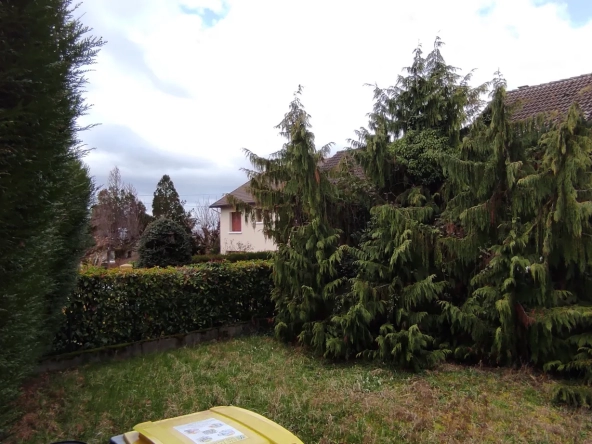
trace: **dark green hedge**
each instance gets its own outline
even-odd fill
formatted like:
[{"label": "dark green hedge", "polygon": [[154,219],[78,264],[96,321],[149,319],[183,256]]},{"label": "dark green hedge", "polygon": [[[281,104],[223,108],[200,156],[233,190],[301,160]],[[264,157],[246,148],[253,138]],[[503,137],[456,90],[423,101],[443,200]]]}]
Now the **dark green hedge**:
[{"label": "dark green hedge", "polygon": [[217,254],[195,255],[192,258],[192,263],[197,264],[209,262],[217,262],[221,261],[236,262],[254,260],[268,260],[272,258],[273,252],[265,251],[260,252],[246,252],[223,254]]},{"label": "dark green hedge", "polygon": [[268,261],[238,263],[212,263],[180,268],[167,268],[139,269],[126,271],[97,269],[87,270],[81,273],[76,291],[69,299],[69,305],[65,308],[62,326],[55,339],[52,355],[150,339],[265,317],[273,316],[274,306],[270,298],[272,286],[271,265]]}]

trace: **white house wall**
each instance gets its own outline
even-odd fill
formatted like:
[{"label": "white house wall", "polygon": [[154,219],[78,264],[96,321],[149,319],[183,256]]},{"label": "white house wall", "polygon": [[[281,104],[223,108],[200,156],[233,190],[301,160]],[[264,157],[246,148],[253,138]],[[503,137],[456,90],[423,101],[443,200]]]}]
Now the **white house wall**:
[{"label": "white house wall", "polygon": [[232,208],[221,208],[220,217],[220,231],[221,253],[224,254],[230,251],[273,251],[277,248],[272,240],[266,238],[263,233],[263,223],[257,223],[254,228],[252,222],[246,222],[243,214],[241,214],[241,232],[232,232],[231,218]]}]

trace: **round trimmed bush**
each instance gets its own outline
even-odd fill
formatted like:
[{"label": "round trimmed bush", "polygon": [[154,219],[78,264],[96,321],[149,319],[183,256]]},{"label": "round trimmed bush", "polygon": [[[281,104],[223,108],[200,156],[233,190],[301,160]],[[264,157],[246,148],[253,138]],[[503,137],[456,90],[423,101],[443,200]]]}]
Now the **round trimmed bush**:
[{"label": "round trimmed bush", "polygon": [[163,218],[159,218],[148,225],[141,237],[138,250],[139,256],[137,267],[143,268],[175,266],[182,266],[191,263],[191,244],[189,236],[184,228],[179,224],[171,219]]}]

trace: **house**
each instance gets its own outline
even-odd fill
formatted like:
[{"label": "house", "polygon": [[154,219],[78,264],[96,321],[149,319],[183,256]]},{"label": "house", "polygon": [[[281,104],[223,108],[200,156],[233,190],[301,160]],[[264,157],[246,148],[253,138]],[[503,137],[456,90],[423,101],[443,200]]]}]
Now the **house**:
[{"label": "house", "polygon": [[[245,222],[244,214],[236,210],[228,201],[227,196],[232,195],[237,199],[251,205],[256,205],[255,199],[250,193],[248,187],[250,182],[246,182],[217,201],[210,205],[210,208],[220,208],[220,250],[222,254],[240,251],[276,251],[276,246],[272,239],[267,238],[263,232],[263,224],[259,214],[256,213],[256,221],[255,226],[250,222]],[[329,170],[337,167],[342,160],[347,156],[347,150],[337,151],[332,157],[326,159],[320,166],[321,170]],[[353,172],[359,176],[363,176],[362,168],[356,165]]]},{"label": "house", "polygon": [[[587,120],[592,122],[592,73],[533,86],[523,86],[507,92],[507,100],[510,105],[517,102],[518,106],[513,116],[513,120],[523,120],[542,113],[556,114],[563,117],[575,101],[579,104]],[[271,251],[276,249],[274,242],[263,235],[263,223],[257,222],[254,228],[251,223],[246,223],[243,215],[235,210],[225,196],[210,206],[212,208],[220,208],[220,230],[221,252],[226,253],[234,251]],[[244,202],[253,205],[257,204],[248,190],[249,181],[228,194]],[[348,150],[342,150],[324,161],[320,167],[323,171],[335,168],[348,154]],[[352,172],[360,178],[364,175],[362,168],[358,165],[354,165]]]},{"label": "house", "polygon": [[[226,195],[212,204],[210,208],[220,208],[220,252],[223,254],[240,251],[272,251],[276,250],[275,242],[264,235],[261,215],[256,213],[256,222],[254,227],[251,222],[246,222],[243,214],[235,209],[229,202]],[[255,205],[255,200],[248,190],[249,181],[227,194],[235,197],[235,198],[248,204]]]},{"label": "house", "polygon": [[558,116],[565,116],[573,103],[577,102],[581,108],[586,120],[592,121],[592,73],[533,86],[522,86],[516,89],[507,92],[507,101],[511,104],[519,102],[518,107],[512,116],[513,120],[523,120],[537,115],[543,113],[557,113]]},{"label": "house", "polygon": [[87,250],[84,255],[83,262],[95,266],[100,266],[106,268],[118,267],[122,264],[137,261],[139,257],[136,248],[136,242],[125,242],[127,235],[126,229],[120,229],[119,232],[120,241],[114,246],[108,236],[100,237],[95,236],[95,245]]}]

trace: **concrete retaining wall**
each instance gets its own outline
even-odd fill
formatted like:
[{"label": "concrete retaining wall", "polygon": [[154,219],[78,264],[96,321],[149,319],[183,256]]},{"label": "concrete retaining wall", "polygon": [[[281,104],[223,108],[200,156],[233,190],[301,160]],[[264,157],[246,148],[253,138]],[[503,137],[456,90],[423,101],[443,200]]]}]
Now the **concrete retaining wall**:
[{"label": "concrete retaining wall", "polygon": [[37,372],[59,371],[80,366],[85,364],[127,359],[133,357],[155,352],[162,352],[215,340],[231,338],[256,333],[257,327],[252,323],[247,322],[228,326],[206,329],[193,332],[150,340],[95,349],[44,358],[38,367]]}]

